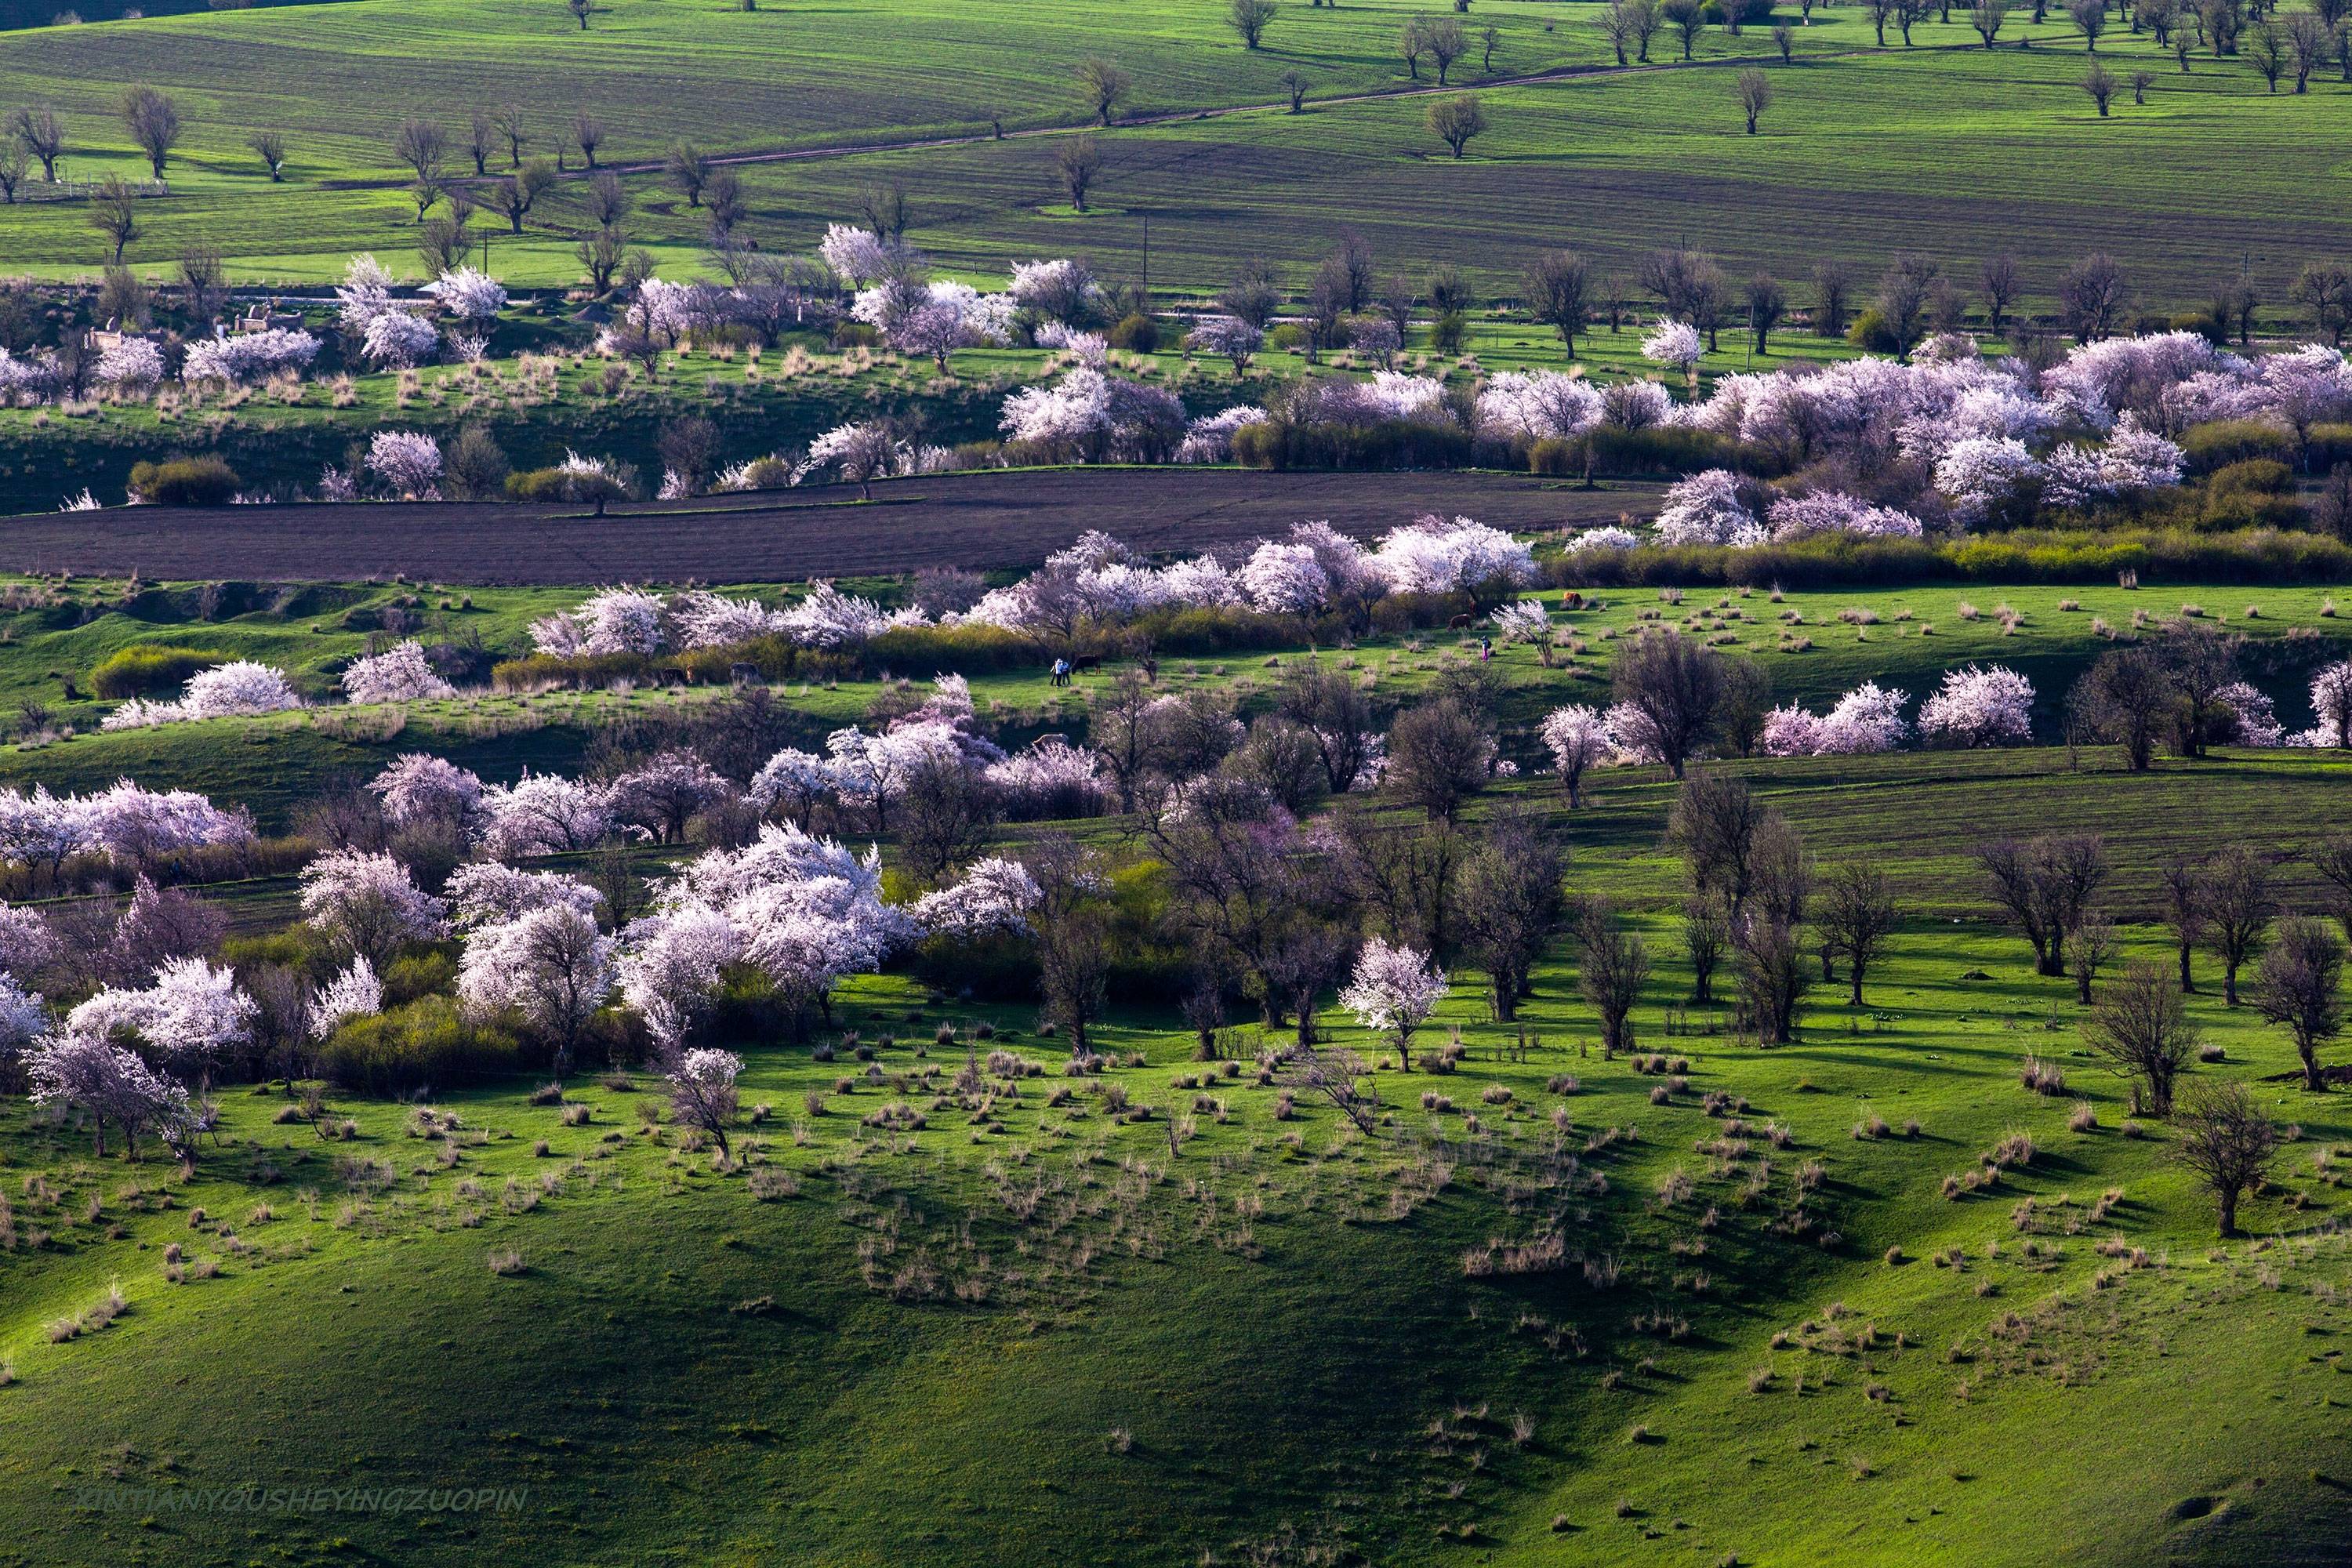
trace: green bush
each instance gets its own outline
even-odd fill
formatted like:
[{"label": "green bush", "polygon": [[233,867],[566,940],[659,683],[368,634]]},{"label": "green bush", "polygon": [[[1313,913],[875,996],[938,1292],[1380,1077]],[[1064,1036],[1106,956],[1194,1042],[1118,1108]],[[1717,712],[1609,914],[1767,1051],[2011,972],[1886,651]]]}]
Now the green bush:
[{"label": "green bush", "polygon": [[2209,496],[2216,498],[2242,494],[2276,495],[2293,489],[2292,472],[2284,461],[2264,458],[2235,461],[2214,471],[2206,484]]},{"label": "green bush", "polygon": [[1266,334],[1266,345],[1278,350],[1297,350],[1304,347],[1308,340],[1307,331],[1297,322],[1282,322],[1271,328]]},{"label": "green bush", "polygon": [[2290,464],[2297,455],[2294,435],[2264,422],[2251,420],[2220,420],[2190,426],[2179,438],[2192,473],[2210,473],[2238,462],[2258,458],[2269,458]]},{"label": "green bush", "polygon": [[2303,453],[2305,471],[2325,473],[2339,464],[2352,461],[2352,424],[2323,423],[2309,426]]},{"label": "green bush", "polygon": [[1450,353],[1459,352],[1468,337],[1468,320],[1463,312],[1456,310],[1439,316],[1433,323],[1430,332],[1430,344],[1433,349]]},{"label": "green bush", "polygon": [[194,457],[171,458],[161,462],[142,461],[133,466],[129,478],[130,489],[152,504],[196,507],[215,507],[228,504],[242,486],[240,478],[223,458],[210,454]]},{"label": "green bush", "polygon": [[1112,327],[1108,335],[1108,345],[1113,349],[1147,353],[1156,352],[1160,342],[1160,328],[1155,320],[1147,313],[1129,313]]},{"label": "green bush", "polygon": [[1240,427],[1234,434],[1234,454],[1240,466],[1273,469],[1334,469],[1366,470],[1460,468],[1468,465],[1473,452],[1473,437],[1456,426],[1391,419],[1367,426],[1297,425],[1284,420],[1270,420]]},{"label": "green bush", "polygon": [[392,1097],[513,1073],[544,1063],[527,1055],[521,1043],[505,1029],[467,1020],[453,999],[436,994],[387,1009],[383,1014],[348,1021],[320,1046],[317,1067],[320,1076],[350,1091],[377,1097]]},{"label": "green bush", "polygon": [[1883,354],[1901,354],[1906,347],[1875,307],[1864,309],[1850,325],[1846,336],[1849,343],[1868,353]]},{"label": "green bush", "polygon": [[457,962],[449,952],[438,950],[399,956],[386,964],[380,978],[386,1004],[398,1006],[452,988],[457,976]]},{"label": "green bush", "polygon": [[868,323],[846,320],[835,323],[830,335],[831,345],[837,350],[857,347],[874,347],[879,345],[881,338],[878,331]]},{"label": "green bush", "polygon": [[230,662],[231,655],[215,650],[170,647],[152,644],[132,644],[114,651],[94,666],[89,674],[90,688],[99,696],[115,700],[177,692],[193,674]]},{"label": "green bush", "polygon": [[1769,453],[1705,428],[1665,426],[1633,431],[1605,425],[1574,439],[1551,438],[1535,443],[1527,454],[1530,472],[1551,477],[1580,477],[1586,472],[1588,451],[1592,473],[1598,476],[1677,478],[1710,468],[1727,468],[1759,477],[1777,477],[1781,468]]},{"label": "green bush", "polygon": [[2352,546],[2327,535],[2261,526],[2205,533],[2186,527],[2047,530],[2025,529],[1948,542],[1828,535],[1749,549],[1659,546],[1553,558],[1546,563],[1548,578],[1557,586],[1780,585],[1790,588],[1964,583],[2076,584],[2113,583],[2119,570],[2135,570],[2143,583],[2338,584],[2352,576]]}]

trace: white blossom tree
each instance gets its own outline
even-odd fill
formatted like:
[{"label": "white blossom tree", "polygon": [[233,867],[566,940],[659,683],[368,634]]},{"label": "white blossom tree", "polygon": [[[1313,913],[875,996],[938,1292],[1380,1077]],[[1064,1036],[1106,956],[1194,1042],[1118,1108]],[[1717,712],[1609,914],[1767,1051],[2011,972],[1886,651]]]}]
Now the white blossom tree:
[{"label": "white blossom tree", "polygon": [[1398,1050],[1402,1070],[1411,1071],[1410,1047],[1412,1037],[1448,994],[1448,984],[1426,953],[1402,944],[1392,945],[1375,936],[1360,951],[1349,984],[1339,993],[1339,1002],[1352,1012],[1361,1026],[1386,1036]]},{"label": "white blossom tree", "polygon": [[383,653],[357,658],[342,675],[341,683],[348,700],[363,704],[438,700],[456,696],[456,689],[432,668],[420,643],[409,638]]},{"label": "white blossom tree", "polygon": [[300,905],[304,918],[340,951],[379,969],[406,942],[436,941],[446,933],[444,901],[418,889],[407,868],[389,855],[341,848],[320,855],[301,872]]},{"label": "white blossom tree", "polygon": [[728,1131],[738,1110],[736,1081],[742,1068],[741,1058],[731,1053],[712,1047],[686,1050],[667,1076],[674,1113],[679,1121],[711,1134],[718,1141],[722,1160],[732,1160]]}]

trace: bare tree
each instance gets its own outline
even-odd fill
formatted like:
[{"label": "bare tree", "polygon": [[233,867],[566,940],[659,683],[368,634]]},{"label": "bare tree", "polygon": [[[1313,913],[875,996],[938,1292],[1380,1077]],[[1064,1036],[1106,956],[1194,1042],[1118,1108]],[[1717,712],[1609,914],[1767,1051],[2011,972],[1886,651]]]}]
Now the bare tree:
[{"label": "bare tree", "polygon": [[413,117],[404,121],[395,134],[393,144],[395,156],[411,169],[419,184],[440,179],[446,148],[446,135],[437,123],[425,119]]},{"label": "bare tree", "polygon": [[1400,30],[1397,46],[1400,56],[1406,60],[1412,80],[1419,80],[1418,70],[1420,60],[1428,51],[1428,22],[1426,18],[1416,16],[1406,19]]},{"label": "bare tree", "polygon": [[509,102],[499,107],[493,117],[493,122],[499,137],[505,142],[509,156],[509,170],[520,170],[522,164],[521,151],[530,139],[523,110],[520,104]]},{"label": "bare tree", "polygon": [[2095,53],[2097,40],[2105,31],[2107,20],[2106,0],[2068,0],[2067,12],[2084,37],[2086,53]]},{"label": "bare tree", "polygon": [[665,177],[673,188],[687,198],[689,207],[698,207],[709,178],[710,167],[707,158],[690,143],[681,141],[673,145],[665,163]]},{"label": "bare tree", "polygon": [[1832,260],[1816,264],[1811,273],[1815,304],[1812,314],[1812,327],[1818,336],[1832,338],[1843,337],[1846,327],[1846,310],[1853,285],[1851,268],[1843,262]]},{"label": "bare tree", "polygon": [[1969,13],[1970,25],[1979,34],[1984,47],[1988,51],[1995,47],[1995,41],[2006,21],[2010,7],[2007,0],[1973,0]]},{"label": "bare tree", "polygon": [[2105,1059],[2116,1073],[2134,1080],[2134,1109],[2138,1110],[2144,1089],[2147,1113],[2162,1117],[2171,1114],[2176,1079],[2194,1058],[2200,1037],[2177,987],[2158,964],[2137,962],[2127,965],[2123,975],[2105,988],[2082,1032],[2087,1048]]},{"label": "bare tree", "polygon": [[1100,125],[1107,127],[1113,122],[1119,100],[1128,94],[1133,80],[1127,71],[1109,58],[1099,56],[1090,56],[1081,60],[1076,73],[1086,102]]},{"label": "bare tree", "polygon": [[1380,1108],[1376,1084],[1369,1068],[1354,1051],[1321,1047],[1304,1041],[1285,1047],[1274,1074],[1276,1085],[1296,1096],[1303,1095],[1325,1101],[1347,1118],[1359,1131],[1370,1136],[1378,1131]]},{"label": "bare tree", "polygon": [[[2081,87],[2093,100],[2100,118],[2108,117],[2111,102],[2118,88],[2117,79],[2101,64],[2095,62],[2082,79]],[[2099,0],[2088,0],[2094,5]]]},{"label": "bare tree", "polygon": [[1691,61],[1696,41],[1705,32],[1708,20],[1705,0],[1664,0],[1659,10],[1665,22],[1674,27],[1678,35],[1684,61]]},{"label": "bare tree", "polygon": [[1288,95],[1290,114],[1296,115],[1302,112],[1309,84],[1306,76],[1296,68],[1287,68],[1276,80]]},{"label": "bare tree", "polygon": [[2237,984],[2238,972],[2264,935],[2277,911],[2270,888],[2268,868],[2262,859],[2242,846],[2232,845],[2207,861],[2205,907],[2207,940],[2224,965],[2224,998],[2232,1008],[2240,1004]]},{"label": "bare tree", "polygon": [[1469,44],[1465,29],[1459,22],[1449,16],[1430,24],[1427,30],[1428,49],[1438,72],[1439,85],[1448,85],[1450,66],[1468,51]]},{"label": "bare tree", "polygon": [[1586,906],[1576,931],[1580,957],[1579,993],[1599,1013],[1605,1056],[1631,1049],[1634,1039],[1628,1022],[1650,973],[1650,961],[1641,937],[1624,932],[1606,902],[1597,900]]},{"label": "bare tree", "polygon": [[523,220],[546,189],[556,182],[555,172],[542,160],[534,159],[512,174],[493,182],[484,192],[487,205],[509,221],[512,234],[521,235]]},{"label": "bare tree", "polygon": [[2255,1003],[2265,1021],[2284,1026],[2292,1033],[2304,1070],[2306,1089],[2324,1092],[2327,1081],[2318,1060],[2318,1048],[2343,1033],[2344,1015],[2339,988],[2345,956],[2345,944],[2326,924],[2310,918],[2292,917],[2280,922],[2273,940],[2262,955],[2254,981]]},{"label": "bare tree", "polygon": [[119,267],[127,246],[138,237],[141,232],[134,194],[129,184],[118,174],[109,174],[89,198],[87,218],[89,224],[112,244],[112,260]]},{"label": "bare tree", "polygon": [[2038,973],[2053,976],[2065,973],[2065,940],[2090,917],[2095,897],[2109,873],[2103,841],[2097,835],[2047,835],[2025,843],[2005,837],[1979,843],[1975,853],[1987,874],[1992,896],[2032,944]]},{"label": "bare tree", "polygon": [[1275,0],[1231,0],[1227,14],[1228,23],[1242,39],[1246,48],[1252,50],[1258,48],[1265,29],[1278,13]]},{"label": "bare tree", "polygon": [[56,184],[56,163],[64,148],[64,134],[58,116],[49,108],[27,105],[16,110],[9,118],[7,129],[42,165],[44,183]]},{"label": "bare tree", "polygon": [[605,139],[605,132],[601,121],[589,112],[583,110],[576,115],[572,122],[572,132],[573,142],[580,148],[589,171],[597,170],[597,150]]},{"label": "bare tree", "polygon": [[262,162],[272,183],[281,183],[287,158],[286,140],[282,133],[273,131],[258,131],[247,137],[247,145]]},{"label": "bare tree", "polygon": [[1753,68],[1745,68],[1739,72],[1736,79],[1736,90],[1745,117],[1747,133],[1751,136],[1757,133],[1759,116],[1771,100],[1772,90],[1769,79],[1762,70]]},{"label": "bare tree", "polygon": [[2194,1087],[2185,1095],[2174,1154],[2217,1200],[2220,1235],[2226,1239],[2239,1235],[2235,1215],[2242,1193],[2260,1186],[2271,1169],[2278,1145],[2278,1130],[2256,1105],[2243,1083],[2226,1081]]},{"label": "bare tree", "polygon": [[1729,944],[1729,929],[1720,901],[1709,892],[1694,892],[1685,899],[1681,921],[1685,953],[1693,968],[1693,1000],[1703,1004],[1713,1001],[1712,979]]},{"label": "bare tree", "polygon": [[1427,113],[1429,129],[1447,145],[1457,161],[1464,156],[1468,142],[1487,129],[1487,122],[1481,100],[1474,94],[1465,93],[1451,99],[1432,102]]},{"label": "bare tree", "polygon": [[2021,272],[2016,258],[2010,253],[2000,252],[1985,258],[1979,268],[1979,295],[1984,303],[1990,329],[1997,333],[2003,330],[2008,310],[2019,298],[2022,290]]},{"label": "bare tree", "polygon": [[1518,1001],[1531,993],[1533,970],[1565,918],[1566,901],[1562,884],[1565,855],[1530,816],[1515,811],[1500,815],[1462,868],[1460,878],[1461,927],[1465,952],[1489,975],[1491,1002],[1496,1020],[1508,1023],[1517,1017]]},{"label": "bare tree", "polygon": [[2274,94],[2279,79],[2286,69],[2289,55],[2286,35],[2273,21],[2265,18],[2255,25],[2245,36],[2242,47],[2245,57],[2265,81],[2268,91]]},{"label": "bare tree", "polygon": [[1656,752],[1676,779],[1684,777],[1686,763],[1712,733],[1722,689],[1722,675],[1717,658],[1695,641],[1672,629],[1654,626],[1643,631],[1618,652],[1612,671],[1612,700],[1633,709],[1642,721],[1643,741]]},{"label": "bare tree", "polygon": [[464,150],[470,159],[477,177],[487,177],[488,162],[496,149],[499,140],[497,122],[490,110],[478,105],[469,112],[467,139]]},{"label": "bare tree", "polygon": [[1757,354],[1768,353],[1769,335],[1780,326],[1787,312],[1787,295],[1780,281],[1768,271],[1757,271],[1748,280],[1745,292],[1748,323]]},{"label": "bare tree", "polygon": [[202,322],[210,320],[226,296],[222,257],[217,247],[198,240],[183,247],[178,265],[178,278],[183,305],[192,321]]},{"label": "bare tree", "polygon": [[1082,1060],[1093,1054],[1088,1030],[1108,1008],[1111,947],[1107,892],[1109,883],[1097,857],[1065,834],[1041,836],[1024,858],[1042,894],[1030,916],[1046,1016],[1066,1034],[1073,1057]]},{"label": "bare tree", "polygon": [[1756,843],[1771,814],[1753,794],[1746,781],[1716,768],[1690,774],[1679,788],[1669,816],[1668,843],[1683,856],[1689,882],[1696,891],[1719,897],[1726,917],[1735,925],[1742,916],[1756,879]]},{"label": "bare tree", "polygon": [[1103,170],[1103,156],[1099,144],[1091,134],[1061,139],[1056,144],[1055,161],[1064,189],[1074,211],[1086,212],[1087,195]]},{"label": "bare tree", "polygon": [[1301,725],[1316,737],[1331,794],[1347,793],[1370,759],[1377,721],[1370,696],[1345,672],[1311,659],[1293,661],[1275,692],[1276,710]]},{"label": "bare tree", "polygon": [[17,192],[31,166],[32,156],[20,142],[12,141],[0,145],[0,202],[13,205],[16,199]]},{"label": "bare tree", "polygon": [[1769,816],[1759,826],[1751,847],[1749,899],[1746,909],[1729,921],[1742,1001],[1763,1045],[1783,1044],[1794,1039],[1802,997],[1813,983],[1802,931],[1811,889],[1812,869],[1799,836],[1776,816]]},{"label": "bare tree", "polygon": [[2168,858],[2158,872],[2164,921],[2173,936],[2177,950],[2179,987],[2182,993],[2193,993],[2192,952],[2202,941],[2205,933],[2205,885],[2200,866],[2177,855]]},{"label": "bare tree", "polygon": [[1575,251],[1551,250],[1542,253],[1528,269],[1525,280],[1528,309],[1536,320],[1559,332],[1570,358],[1574,358],[1576,337],[1589,320],[1594,281],[1589,265]]},{"label": "bare tree", "polygon": [[150,87],[139,86],[127,89],[121,101],[121,114],[133,142],[148,158],[154,179],[163,179],[169,154],[180,138],[183,125],[173,98]]},{"label": "bare tree", "polygon": [[2078,679],[2068,700],[2085,733],[2121,749],[2129,772],[2147,771],[2158,740],[2170,722],[2176,703],[2176,690],[2159,651],[2145,643],[2114,648],[2101,655]]},{"label": "bare tree", "polygon": [[1828,951],[1845,961],[1851,988],[1850,1004],[1857,1007],[1864,1005],[1864,983],[1866,971],[1883,952],[1899,920],[1891,880],[1876,862],[1847,862],[1832,869],[1823,879],[1814,915]]}]

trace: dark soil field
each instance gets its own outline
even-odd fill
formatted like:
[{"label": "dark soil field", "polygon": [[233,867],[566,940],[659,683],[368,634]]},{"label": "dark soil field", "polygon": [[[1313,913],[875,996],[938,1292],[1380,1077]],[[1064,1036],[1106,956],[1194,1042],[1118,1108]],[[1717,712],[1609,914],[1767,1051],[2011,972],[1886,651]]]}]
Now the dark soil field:
[{"label": "dark soil field", "polygon": [[277,581],[406,576],[470,584],[783,581],[892,573],[946,563],[982,570],[1031,565],[1089,529],[1104,529],[1147,552],[1193,551],[1240,544],[1306,520],[1327,520],[1357,535],[1379,534],[1424,512],[1460,513],[1518,531],[1601,521],[1654,509],[1656,487],[1619,483],[1587,491],[1570,482],[1497,473],[1282,473],[1212,469],[1092,469],[928,477],[877,483],[870,505],[850,485],[622,507],[599,519],[577,508],[472,504],[341,504],[207,510],[146,507],[27,515],[0,522],[0,567],[28,572],[187,579]]}]

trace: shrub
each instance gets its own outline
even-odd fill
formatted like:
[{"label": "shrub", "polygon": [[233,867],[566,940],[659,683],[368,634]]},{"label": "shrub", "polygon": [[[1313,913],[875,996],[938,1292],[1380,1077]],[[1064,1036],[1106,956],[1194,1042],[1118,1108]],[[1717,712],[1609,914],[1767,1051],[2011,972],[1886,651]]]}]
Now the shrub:
[{"label": "shrub", "polygon": [[467,1019],[451,998],[436,995],[392,1008],[380,1015],[347,1021],[320,1048],[317,1068],[320,1076],[353,1092],[385,1097],[517,1072],[528,1065],[522,1047],[513,1035],[495,1026],[478,1026]]},{"label": "shrub", "polygon": [[1869,307],[1860,312],[1848,328],[1846,337],[1849,343],[1870,353],[1887,355],[1901,354],[1905,346],[1876,307]]},{"label": "shrub", "polygon": [[1127,315],[1110,329],[1107,340],[1109,347],[1118,350],[1148,353],[1157,351],[1161,341],[1158,322],[1150,315],[1139,312]]},{"label": "shrub", "polygon": [[2293,475],[2287,464],[2273,458],[2253,458],[2236,460],[2212,472],[2206,491],[2211,500],[2241,495],[2273,497],[2293,489]]},{"label": "shrub", "polygon": [[243,485],[238,474],[219,456],[207,455],[165,458],[163,462],[142,461],[133,466],[128,479],[131,489],[153,504],[195,507],[226,506]]},{"label": "shrub", "polygon": [[125,646],[100,660],[89,672],[91,689],[100,697],[115,700],[177,693],[191,675],[229,662],[232,656],[214,650],[170,647],[144,643]]},{"label": "shrub", "polygon": [[1660,426],[1631,431],[1607,425],[1575,439],[1551,438],[1535,443],[1528,450],[1528,466],[1533,474],[1575,478],[1584,473],[1588,448],[1595,475],[1677,478],[1711,468],[1725,468],[1769,478],[1781,469],[1768,453],[1710,430],[1681,426]]},{"label": "shrub", "polygon": [[1335,469],[1367,470],[1460,468],[1471,462],[1474,443],[1470,436],[1455,426],[1405,420],[1386,420],[1366,426],[1302,425],[1273,419],[1238,428],[1233,437],[1234,458],[1243,467],[1276,469]]},{"label": "shrub", "polygon": [[2180,435],[2179,442],[2192,473],[2212,473],[2231,464],[2256,458],[2291,461],[2296,455],[2295,439],[2292,433],[2269,423],[2254,420],[2219,420],[2190,426]]}]

